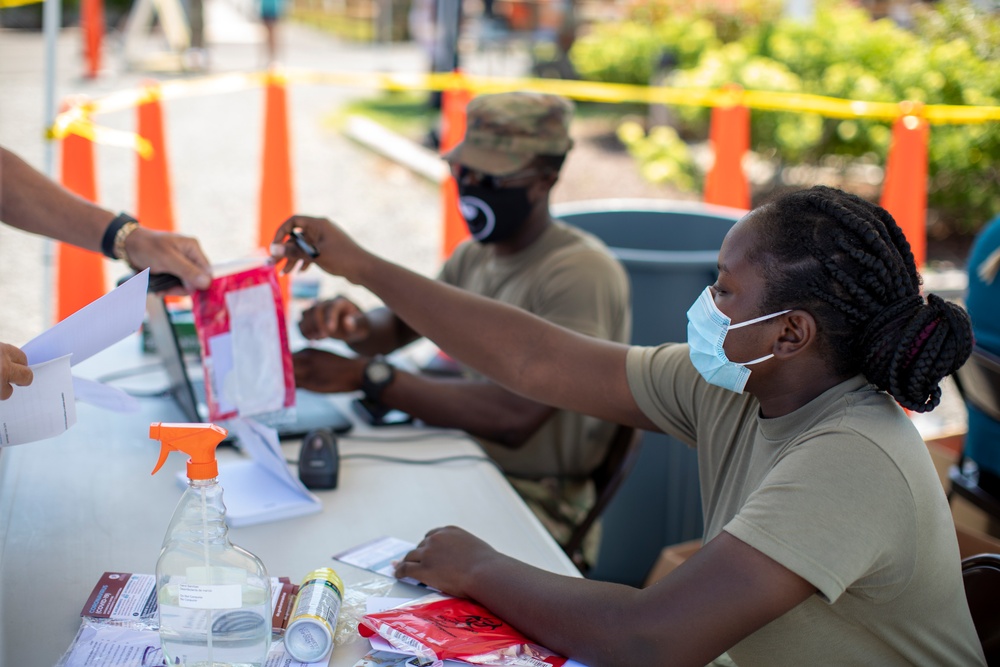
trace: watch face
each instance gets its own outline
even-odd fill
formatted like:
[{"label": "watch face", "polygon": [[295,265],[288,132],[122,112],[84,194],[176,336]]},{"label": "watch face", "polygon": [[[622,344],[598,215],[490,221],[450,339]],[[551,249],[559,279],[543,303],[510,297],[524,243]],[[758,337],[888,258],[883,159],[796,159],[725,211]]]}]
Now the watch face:
[{"label": "watch face", "polygon": [[370,382],[377,384],[384,382],[390,378],[392,373],[389,365],[384,362],[373,362],[367,366],[366,373]]}]

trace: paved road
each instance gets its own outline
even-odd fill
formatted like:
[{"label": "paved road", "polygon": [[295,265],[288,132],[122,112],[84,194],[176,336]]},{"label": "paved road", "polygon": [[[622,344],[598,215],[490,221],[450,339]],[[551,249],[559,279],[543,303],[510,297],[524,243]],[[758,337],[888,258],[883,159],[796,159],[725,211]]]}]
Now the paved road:
[{"label": "paved road", "polygon": [[[344,225],[362,244],[422,272],[433,273],[438,263],[440,206],[437,188],[428,181],[348,140],[329,122],[342,103],[372,90],[301,84],[289,89],[295,205],[300,212],[333,217]],[[178,230],[198,237],[214,264],[241,258],[255,251],[264,97],[258,89],[169,101],[164,110]],[[43,39],[41,33],[0,30],[0,143],[15,151],[41,170],[44,164],[43,125]],[[45,305],[44,241],[7,227],[0,227],[0,340],[21,345],[43,329]],[[389,71],[426,71],[426,59],[417,44],[349,44],[307,27],[286,23],[283,27],[283,60],[289,67],[322,70]],[[210,0],[208,17],[213,72],[255,70],[261,65],[260,27],[226,0]],[[109,39],[105,70],[95,82],[81,79],[80,32],[65,28],[59,38],[58,95],[82,93],[94,97],[137,86],[148,74],[125,70],[119,42]],[[135,156],[125,149],[105,146],[97,147],[99,201],[110,209],[135,211]],[[134,111],[98,115],[99,125],[134,130]],[[323,277],[322,290],[329,294],[350,288],[330,277]],[[497,74],[497,59],[472,61],[484,73]],[[119,264],[108,262],[108,282],[126,273]],[[150,37],[149,50],[161,48],[161,39]],[[498,66],[516,66],[515,58],[505,58]],[[371,300],[369,295],[353,291],[358,300]]]}]

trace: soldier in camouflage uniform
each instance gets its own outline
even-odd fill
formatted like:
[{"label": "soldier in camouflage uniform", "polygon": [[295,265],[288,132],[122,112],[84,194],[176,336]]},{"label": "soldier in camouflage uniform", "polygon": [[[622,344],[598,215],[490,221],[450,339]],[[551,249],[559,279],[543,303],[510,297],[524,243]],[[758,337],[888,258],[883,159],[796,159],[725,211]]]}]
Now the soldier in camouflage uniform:
[{"label": "soldier in camouflage uniform", "polygon": [[[466,136],[446,157],[458,184],[461,211],[473,238],[458,247],[439,273],[440,281],[517,306],[578,333],[624,343],[630,339],[631,316],[628,280],[624,270],[596,237],[551,218],[548,199],[572,141],[568,132],[574,105],[564,98],[543,94],[515,92],[475,97],[468,105]],[[344,340],[361,356],[352,360],[318,350],[305,350],[294,357],[298,385],[318,391],[364,390],[369,400],[410,414],[428,424],[461,429],[475,436],[553,535],[562,544],[594,501],[589,475],[604,458],[615,425],[541,404],[510,392],[465,367],[457,377],[430,377],[388,368],[381,356],[420,336],[385,307],[365,313],[342,297],[315,305],[304,313],[299,327],[308,339],[332,337]],[[585,553],[593,563],[598,532],[593,530]]]}]

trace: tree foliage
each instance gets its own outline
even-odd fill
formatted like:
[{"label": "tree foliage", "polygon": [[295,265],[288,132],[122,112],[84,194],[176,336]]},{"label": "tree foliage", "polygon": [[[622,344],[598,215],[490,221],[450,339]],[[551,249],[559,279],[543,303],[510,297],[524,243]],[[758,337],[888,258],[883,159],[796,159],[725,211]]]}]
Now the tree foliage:
[{"label": "tree foliage", "polygon": [[[979,10],[967,0],[945,0],[917,11],[912,29],[906,29],[887,19],[876,20],[845,0],[819,0],[813,21],[802,22],[780,17],[782,3],[771,0],[745,0],[724,11],[706,4],[695,8],[678,0],[654,0],[638,4],[630,21],[599,26],[575,44],[570,57],[582,77],[601,81],[644,84],[659,80],[669,87],[711,89],[733,82],[751,90],[810,93],[846,99],[885,102],[912,100],[930,104],[965,105],[1000,105],[1000,16]],[[929,202],[955,231],[972,232],[1000,210],[1000,124],[933,125],[929,150]],[[818,163],[828,156],[846,156],[884,163],[892,136],[888,122],[832,119],[811,114],[753,111],[751,133],[754,149],[783,163]],[[682,165],[687,158],[662,133],[640,137],[630,127],[627,144],[639,160],[673,160]],[[674,112],[676,131],[688,141],[707,137],[708,109],[679,105]],[[678,171],[644,165],[643,172],[658,174]]]}]

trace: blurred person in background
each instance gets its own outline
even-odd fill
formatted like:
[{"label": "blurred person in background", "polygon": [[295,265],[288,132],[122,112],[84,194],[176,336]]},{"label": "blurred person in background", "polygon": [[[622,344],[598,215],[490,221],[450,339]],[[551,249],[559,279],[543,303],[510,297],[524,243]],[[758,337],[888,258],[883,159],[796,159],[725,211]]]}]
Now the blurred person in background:
[{"label": "blurred person in background", "polygon": [[[461,209],[473,238],[459,246],[438,275],[441,282],[507,303],[584,335],[619,342],[630,340],[631,322],[629,286],[626,272],[598,238],[550,217],[549,197],[572,141],[568,133],[574,104],[565,98],[534,93],[506,93],[475,97],[469,104],[465,139],[446,156],[458,184]],[[563,544],[594,502],[594,488],[588,477],[604,459],[616,425],[526,399],[463,367],[459,378],[445,378],[411,374],[390,367],[382,356],[421,337],[389,308],[363,312],[349,300],[340,297],[317,304],[303,313],[300,329],[308,339],[336,338],[347,342],[360,356],[351,360],[319,349],[306,349],[294,355],[297,386],[330,393],[363,389],[370,402],[404,411],[430,425],[461,429],[475,436],[558,541]],[[591,531],[584,555],[592,565],[599,531]]]},{"label": "blurred person in background", "polygon": [[266,66],[271,66],[277,62],[279,53],[279,45],[278,26],[284,12],[284,6],[285,0],[260,0],[260,15],[265,31]]}]

